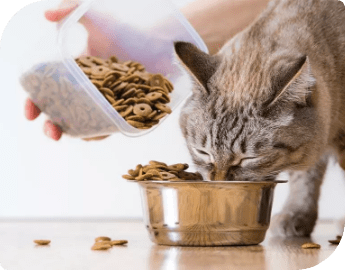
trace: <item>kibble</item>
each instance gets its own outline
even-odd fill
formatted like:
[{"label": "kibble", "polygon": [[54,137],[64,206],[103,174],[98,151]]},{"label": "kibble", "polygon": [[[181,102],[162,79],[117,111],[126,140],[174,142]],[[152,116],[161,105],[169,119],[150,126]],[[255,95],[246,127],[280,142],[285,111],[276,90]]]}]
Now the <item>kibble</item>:
[{"label": "kibble", "polygon": [[109,243],[97,242],[90,248],[93,250],[106,250],[112,247],[111,246]]},{"label": "kibble", "polygon": [[342,238],[342,236],[338,235],[335,240],[329,240],[329,244],[330,243],[333,245],[338,245],[340,242]]},{"label": "kibble", "polygon": [[111,241],[111,238],[104,236],[99,236],[101,237],[97,237],[95,240],[95,242],[106,241]]},{"label": "kibble", "polygon": [[46,245],[50,244],[51,241],[49,240],[34,240],[35,243],[39,245]]},{"label": "kibble", "polygon": [[128,241],[126,240],[112,240],[114,241],[110,241],[110,245],[112,246],[117,245],[123,245],[128,243]]},{"label": "kibble", "polygon": [[[102,59],[98,57],[87,56],[76,58],[76,62],[84,73],[86,74],[93,84],[120,115],[132,126],[139,129],[149,129],[158,124],[160,120],[172,112],[169,106],[165,104],[170,103],[170,94],[174,89],[172,83],[161,74],[152,74],[147,72],[142,64],[133,61],[119,62],[115,55],[107,59]],[[124,105],[130,105],[133,107],[128,107]]]},{"label": "kibble", "polygon": [[322,247],[318,244],[314,243],[306,243],[301,246],[303,249],[319,249]]}]

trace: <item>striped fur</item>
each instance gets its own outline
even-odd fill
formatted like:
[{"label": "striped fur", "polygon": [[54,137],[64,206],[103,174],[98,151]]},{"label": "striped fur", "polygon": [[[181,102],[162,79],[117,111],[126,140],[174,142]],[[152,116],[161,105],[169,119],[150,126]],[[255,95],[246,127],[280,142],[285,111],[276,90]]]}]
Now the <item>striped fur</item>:
[{"label": "striped fur", "polygon": [[253,24],[226,43],[216,55],[212,56],[203,53],[191,44],[180,42],[175,43],[176,53],[194,82],[193,94],[185,104],[180,117],[180,125],[193,159],[206,180],[252,180],[256,181],[273,179],[284,170],[299,174],[299,182],[304,184],[304,192],[310,195],[313,199],[309,205],[296,200],[298,193],[291,194],[289,203],[283,211],[288,212],[292,209],[306,217],[306,228],[299,231],[295,228],[297,221],[288,226],[286,217],[276,222],[292,228],[283,230],[285,234],[298,235],[306,235],[311,232],[317,212],[318,189],[322,181],[314,179],[323,177],[326,165],[318,165],[321,161],[325,163],[330,152],[336,156],[343,155],[345,150],[345,47],[345,9],[343,4],[336,0],[273,0]]}]

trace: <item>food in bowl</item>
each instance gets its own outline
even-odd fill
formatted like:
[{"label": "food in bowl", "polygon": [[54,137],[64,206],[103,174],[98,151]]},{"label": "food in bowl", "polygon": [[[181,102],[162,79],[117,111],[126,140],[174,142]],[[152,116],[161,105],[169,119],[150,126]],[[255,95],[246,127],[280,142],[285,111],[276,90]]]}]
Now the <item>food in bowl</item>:
[{"label": "food in bowl", "polygon": [[254,245],[261,243],[264,239],[270,222],[274,191],[275,187],[278,183],[287,183],[284,181],[205,181],[199,172],[194,173],[186,172],[189,166],[183,163],[168,165],[164,162],[150,161],[148,165],[143,166],[140,164],[128,171],[128,175],[123,175],[123,178],[138,183],[140,187],[144,221],[152,241],[157,244],[164,245],[187,246],[209,246]]},{"label": "food in bowl", "polygon": [[154,161],[150,161],[148,165],[142,166],[141,164],[137,165],[135,169],[129,170],[127,175],[123,175],[122,177],[127,180],[136,181],[181,181],[188,180],[199,181],[203,179],[200,173],[196,172],[196,173],[187,172],[186,169],[188,169],[190,165],[183,163],[168,165],[163,162]]}]

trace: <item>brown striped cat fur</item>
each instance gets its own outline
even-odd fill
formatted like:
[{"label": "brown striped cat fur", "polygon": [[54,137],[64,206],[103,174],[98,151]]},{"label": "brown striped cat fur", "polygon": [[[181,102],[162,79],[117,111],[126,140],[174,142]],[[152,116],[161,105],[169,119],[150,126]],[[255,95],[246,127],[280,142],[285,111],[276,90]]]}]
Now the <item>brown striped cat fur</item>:
[{"label": "brown striped cat fur", "polygon": [[180,125],[189,150],[195,163],[207,180],[273,180],[280,172],[287,171],[290,176],[290,195],[281,213],[273,219],[272,231],[278,235],[300,236],[309,235],[313,230],[317,217],[318,203],[320,188],[329,157],[333,155],[337,158],[345,153],[345,9],[342,2],[335,0],[273,0],[253,24],[226,43],[218,53],[212,56],[202,52],[190,43],[175,42],[175,51],[194,83],[193,94],[185,104],[180,117]]}]

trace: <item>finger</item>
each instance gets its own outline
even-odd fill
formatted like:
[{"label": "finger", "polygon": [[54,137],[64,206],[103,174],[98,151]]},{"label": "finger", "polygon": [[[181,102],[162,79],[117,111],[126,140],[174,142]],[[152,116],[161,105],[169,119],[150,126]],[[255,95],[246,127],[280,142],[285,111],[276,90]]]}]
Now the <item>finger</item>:
[{"label": "finger", "polygon": [[45,122],[44,127],[44,132],[47,136],[56,141],[60,140],[60,139],[62,135],[62,131],[60,127],[52,123],[53,122],[49,120]]},{"label": "finger", "polygon": [[84,141],[95,141],[102,140],[110,136],[108,135],[106,136],[102,136],[91,138],[83,138]]},{"label": "finger", "polygon": [[78,5],[79,4],[74,3],[69,6],[65,7],[57,8],[58,9],[47,10],[45,13],[45,18],[49,21],[53,22],[57,22],[61,20],[71,13]]},{"label": "finger", "polygon": [[25,106],[25,115],[27,119],[31,121],[35,119],[40,115],[41,111],[32,101],[32,100],[28,98],[26,101]]}]

